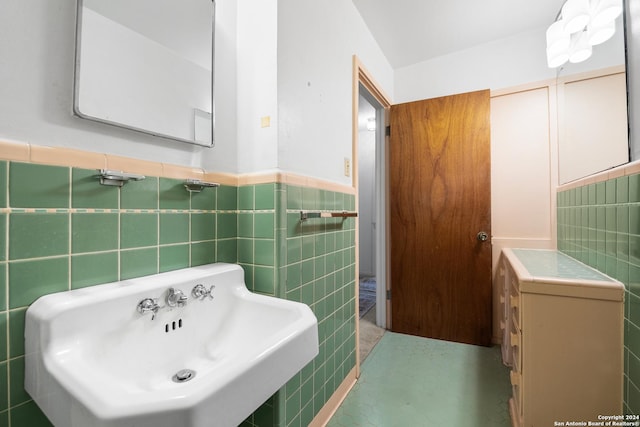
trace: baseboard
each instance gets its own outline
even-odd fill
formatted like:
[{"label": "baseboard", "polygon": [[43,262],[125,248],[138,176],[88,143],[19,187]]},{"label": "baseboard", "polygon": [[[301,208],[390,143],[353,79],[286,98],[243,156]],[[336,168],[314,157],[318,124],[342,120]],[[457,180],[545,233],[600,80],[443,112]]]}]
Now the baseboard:
[{"label": "baseboard", "polygon": [[314,418],[309,425],[309,427],[325,427],[335,413],[350,391],[355,384],[357,379],[356,376],[356,368],[354,367],[349,373],[331,397]]}]

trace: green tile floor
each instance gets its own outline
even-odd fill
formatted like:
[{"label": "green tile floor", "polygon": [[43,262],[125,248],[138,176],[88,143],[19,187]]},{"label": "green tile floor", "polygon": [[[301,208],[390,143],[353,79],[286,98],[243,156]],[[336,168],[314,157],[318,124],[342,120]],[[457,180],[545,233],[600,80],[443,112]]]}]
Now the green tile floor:
[{"label": "green tile floor", "polygon": [[502,364],[499,347],[488,348],[386,332],[363,364],[360,378],[329,423],[327,427],[355,427],[446,426],[511,427],[507,403],[511,393],[507,367]]}]

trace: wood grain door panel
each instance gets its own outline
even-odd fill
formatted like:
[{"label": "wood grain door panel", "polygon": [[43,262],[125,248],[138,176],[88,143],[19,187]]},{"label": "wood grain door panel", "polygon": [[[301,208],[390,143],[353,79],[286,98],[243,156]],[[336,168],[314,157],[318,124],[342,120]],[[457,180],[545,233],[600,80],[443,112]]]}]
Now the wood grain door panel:
[{"label": "wood grain door panel", "polygon": [[392,327],[393,331],[434,338],[489,346],[491,338],[491,241],[479,242],[477,232],[484,231],[490,236],[490,104],[489,90],[481,91],[395,105],[391,107],[390,171],[391,283]]}]

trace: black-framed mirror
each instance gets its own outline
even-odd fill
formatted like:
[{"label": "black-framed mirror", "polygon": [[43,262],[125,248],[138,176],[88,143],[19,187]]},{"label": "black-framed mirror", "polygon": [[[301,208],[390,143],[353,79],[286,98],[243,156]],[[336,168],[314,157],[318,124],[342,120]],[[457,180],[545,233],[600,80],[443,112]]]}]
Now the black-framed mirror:
[{"label": "black-framed mirror", "polygon": [[214,50],[215,4],[214,0],[78,0],[77,11],[76,49],[73,111],[76,116],[178,141],[210,147],[214,144]]}]

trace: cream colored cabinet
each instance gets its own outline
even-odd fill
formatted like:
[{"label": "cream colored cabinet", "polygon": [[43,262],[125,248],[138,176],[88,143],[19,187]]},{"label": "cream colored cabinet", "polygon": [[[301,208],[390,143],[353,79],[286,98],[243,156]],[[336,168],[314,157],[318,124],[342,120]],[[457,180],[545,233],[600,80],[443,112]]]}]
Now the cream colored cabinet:
[{"label": "cream colored cabinet", "polygon": [[498,280],[504,288],[501,303],[504,362],[512,368],[510,373],[513,395],[509,403],[512,422],[515,427],[538,427],[560,425],[569,421],[589,423],[600,421],[598,415],[622,415],[623,393],[623,335],[624,285],[562,253],[552,250],[504,249],[499,260]]}]

